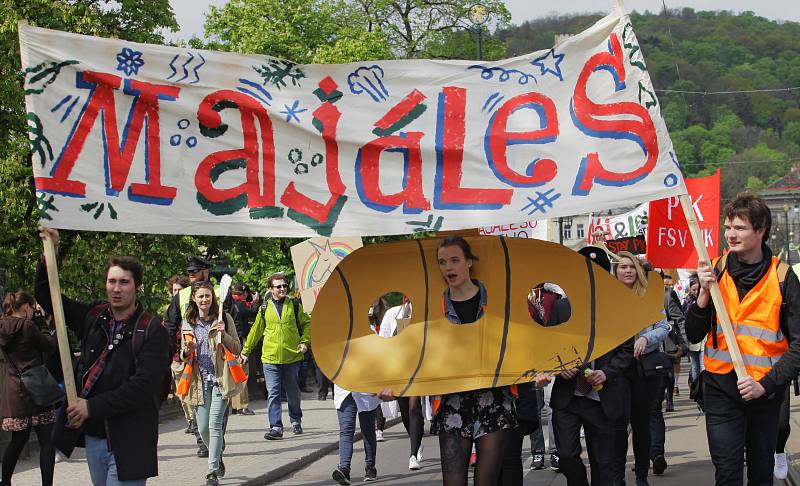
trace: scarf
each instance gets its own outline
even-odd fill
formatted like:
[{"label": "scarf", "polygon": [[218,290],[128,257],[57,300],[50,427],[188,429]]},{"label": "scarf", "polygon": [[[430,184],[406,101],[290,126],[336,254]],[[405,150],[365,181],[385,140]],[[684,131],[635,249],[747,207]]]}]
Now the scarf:
[{"label": "scarf", "polygon": [[727,259],[727,271],[735,283],[740,300],[762,279],[769,269],[771,262],[772,252],[768,246],[762,244],[763,259],[759,262],[754,264],[741,263],[737,258],[735,253],[731,252]]}]

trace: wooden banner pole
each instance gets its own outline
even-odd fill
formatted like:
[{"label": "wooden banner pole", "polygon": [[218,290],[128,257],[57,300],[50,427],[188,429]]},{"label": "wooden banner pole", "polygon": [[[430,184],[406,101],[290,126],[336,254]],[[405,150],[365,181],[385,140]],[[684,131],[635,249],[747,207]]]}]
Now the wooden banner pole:
[{"label": "wooden banner pole", "polygon": [[[716,281],[711,283],[710,292],[711,296],[730,355],[738,378],[740,379],[748,376],[729,316],[725,307],[721,291]],[[700,261],[704,261],[711,265],[711,259],[706,248],[702,234],[693,209],[690,197],[686,194],[679,197],[692,237]]]},{"label": "wooden banner pole", "polygon": [[63,307],[57,264],[55,244],[48,234],[43,241],[44,253],[53,310],[53,316],[56,327],[56,333],[63,376],[68,405],[71,406],[77,403],[77,396],[73,369],[66,325]]}]

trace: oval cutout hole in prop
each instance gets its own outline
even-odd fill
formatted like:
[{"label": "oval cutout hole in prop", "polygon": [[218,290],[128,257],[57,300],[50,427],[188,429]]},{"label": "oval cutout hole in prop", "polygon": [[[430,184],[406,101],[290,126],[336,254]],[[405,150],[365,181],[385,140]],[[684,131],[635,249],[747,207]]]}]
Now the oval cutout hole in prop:
[{"label": "oval cutout hole in prop", "polygon": [[527,296],[527,307],[533,322],[544,327],[552,327],[566,323],[571,318],[571,305],[568,297],[563,289],[556,284],[549,282],[542,282],[531,288]]},{"label": "oval cutout hole in prop", "polygon": [[389,338],[398,334],[410,324],[413,309],[412,304],[409,298],[401,292],[388,292],[374,301],[371,305],[368,312],[370,326],[379,336]]}]

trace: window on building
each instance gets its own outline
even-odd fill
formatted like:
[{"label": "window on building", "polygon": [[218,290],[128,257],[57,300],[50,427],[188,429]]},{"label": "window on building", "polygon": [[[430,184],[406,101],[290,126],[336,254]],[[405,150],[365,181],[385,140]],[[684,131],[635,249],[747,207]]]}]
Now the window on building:
[{"label": "window on building", "polygon": [[579,239],[583,239],[585,238],[585,234],[584,225],[579,223],[578,225],[577,223],[577,238]]},{"label": "window on building", "polygon": [[571,233],[571,227],[565,227],[567,226],[563,227],[563,238],[566,240],[568,240],[572,238]]}]

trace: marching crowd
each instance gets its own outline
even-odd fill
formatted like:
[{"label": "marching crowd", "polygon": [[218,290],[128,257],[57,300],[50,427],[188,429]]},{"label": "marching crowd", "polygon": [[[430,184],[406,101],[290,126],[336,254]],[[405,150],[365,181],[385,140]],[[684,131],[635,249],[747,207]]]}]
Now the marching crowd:
[{"label": "marching crowd", "polygon": [[[772,223],[769,210],[760,198],[744,193],[728,203],[723,212],[728,253],[712,262],[700,262],[682,302],[672,287],[672,276],[664,273],[664,316],[608,352],[576,367],[536,375],[530,384],[466,391],[433,397],[398,397],[389,387],[372,394],[349,391],[329,381],[313,365],[310,320],[299,301],[289,296],[289,283],[282,272],[268,276],[266,295],[255,293],[244,283],[214,285],[209,277],[210,264],[197,256],[187,258],[187,277],[175,276],[166,284],[173,300],[161,315],[143,308],[136,295],[144,277],[141,264],[133,257],[109,257],[105,272],[106,294],[102,300],[80,301],[62,295],[66,323],[78,340],[81,352],[74,362],[78,402],[65,406],[55,332],[48,317],[54,311],[43,257],[37,266],[34,293],[12,292],[5,296],[0,324],[0,344],[6,364],[0,407],[1,427],[12,434],[2,458],[1,486],[9,486],[18,459],[33,430],[39,439],[42,485],[52,485],[56,458],[84,446],[93,485],[143,485],[158,472],[158,412],[161,401],[171,392],[181,400],[189,433],[195,434],[199,456],[208,458],[206,485],[215,486],[226,473],[224,460],[227,422],[231,414],[251,415],[247,382],[263,379],[267,408],[266,441],[281,440],[286,433],[303,434],[301,393],[314,370],[320,401],[328,398],[330,388],[340,428],[339,463],[330,480],[341,485],[350,484],[356,421],[364,435],[365,481],[377,480],[376,457],[386,417],[399,413],[409,437],[409,470],[421,468],[426,419],[439,442],[443,485],[466,486],[472,465],[475,485],[522,485],[525,437],[530,437],[533,470],[549,466],[564,475],[569,485],[624,485],[629,434],[632,440],[636,486],[648,484],[648,473],[661,474],[666,470],[664,411],[672,412],[682,359],[689,358],[691,395],[704,412],[709,447],[717,485],[742,485],[746,474],[748,485],[766,485],[786,475],[785,444],[789,434],[789,385],[800,372],[800,283],[794,269],[774,257],[766,243]],[[486,286],[472,274],[480,262],[465,239],[453,235],[440,240],[437,251],[439,269],[447,287],[443,297],[444,316],[455,325],[469,324],[482,319],[488,298]],[[581,253],[640,297],[647,291],[649,263],[632,254],[588,246]],[[569,320],[571,304],[557,285],[546,284],[532,288],[527,301],[532,320],[545,327]],[[370,310],[369,320],[376,333],[389,338],[410,323],[414,306],[405,299],[393,307],[379,299]],[[711,283],[716,282],[733,326],[738,352],[728,345],[710,298]],[[58,230],[41,228],[41,234],[58,242]],[[739,359],[748,373],[743,377],[733,369]],[[582,459],[583,437],[589,461],[589,475]],[[283,423],[281,400],[288,404],[288,424]]]}]

